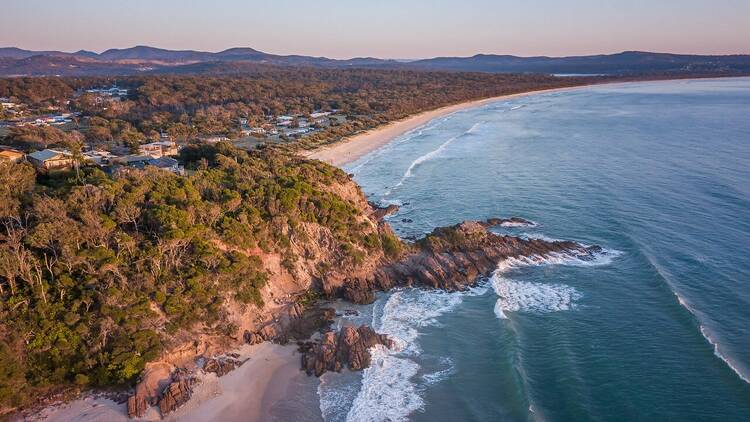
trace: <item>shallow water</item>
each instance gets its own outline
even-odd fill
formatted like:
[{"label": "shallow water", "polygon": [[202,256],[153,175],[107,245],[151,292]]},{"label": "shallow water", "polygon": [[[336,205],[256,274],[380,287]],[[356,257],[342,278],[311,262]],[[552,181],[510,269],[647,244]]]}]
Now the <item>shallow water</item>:
[{"label": "shallow water", "polygon": [[588,265],[563,257],[542,262],[527,260],[502,263],[496,272],[469,293],[448,293],[408,289],[382,295],[357,318],[398,339],[398,351],[376,350],[373,366],[362,373],[326,374],[318,389],[323,415],[327,421],[408,420],[420,421],[571,420],[746,420],[750,419],[750,110],[750,78],[608,85],[501,101],[434,120],[347,167],[374,202],[402,204],[400,212],[388,219],[401,236],[420,236],[436,227],[471,219],[519,216],[538,222],[535,228],[501,228],[504,233],[575,240],[608,248],[610,256]]}]

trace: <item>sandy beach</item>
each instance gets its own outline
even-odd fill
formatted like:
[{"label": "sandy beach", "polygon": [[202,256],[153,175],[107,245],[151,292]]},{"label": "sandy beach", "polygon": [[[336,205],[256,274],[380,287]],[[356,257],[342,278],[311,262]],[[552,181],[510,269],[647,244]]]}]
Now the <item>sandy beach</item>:
[{"label": "sandy beach", "polygon": [[[165,418],[160,420],[157,408],[151,408],[142,420],[151,421],[159,420],[200,422],[207,421],[272,421],[272,410],[275,404],[285,398],[291,386],[301,377],[307,377],[300,369],[299,357],[294,346],[282,346],[266,342],[255,346],[246,345],[236,351],[242,359],[248,359],[243,365],[220,378],[213,374],[200,374],[201,383],[194,389],[193,395],[187,403]],[[125,403],[119,404],[109,399],[101,397],[87,397],[65,404],[45,409],[36,419],[54,422],[85,422],[106,421],[111,422],[128,421]]]},{"label": "sandy beach", "polygon": [[396,121],[375,129],[355,135],[340,142],[311,151],[305,154],[308,158],[316,159],[335,166],[341,166],[354,161],[371,152],[387,144],[393,139],[412,130],[424,125],[434,119],[460,111],[484,105],[492,102],[516,98],[543,93],[558,92],[583,88],[579,86],[539,90],[493,97],[484,99],[466,102],[431,110]]}]

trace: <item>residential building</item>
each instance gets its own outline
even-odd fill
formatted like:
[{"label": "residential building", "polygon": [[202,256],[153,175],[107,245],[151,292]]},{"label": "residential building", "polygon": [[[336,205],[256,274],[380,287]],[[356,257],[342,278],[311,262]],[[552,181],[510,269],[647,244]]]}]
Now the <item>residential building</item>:
[{"label": "residential building", "polygon": [[117,156],[108,151],[102,150],[90,150],[92,151],[87,151],[82,154],[86,161],[94,164],[99,166],[103,166],[111,164],[113,159],[117,158]]},{"label": "residential building", "polygon": [[67,169],[72,168],[74,163],[73,156],[69,152],[62,150],[44,149],[46,150],[37,151],[27,155],[27,160],[40,171],[45,171]]},{"label": "residential building", "polygon": [[22,152],[12,148],[4,146],[0,146],[0,162],[9,162],[18,163],[23,161],[26,155]]},{"label": "residential building", "polygon": [[165,156],[171,156],[176,155],[180,152],[175,142],[171,141],[158,141],[153,143],[144,144],[139,146],[139,154],[144,155],[148,155],[152,157],[157,158]]},{"label": "residential building", "polygon": [[223,141],[229,141],[229,138],[225,136],[221,135],[213,135],[215,136],[210,136],[202,138],[203,141],[207,143],[212,144],[217,143]]},{"label": "residential building", "polygon": [[127,169],[144,169],[148,166],[152,166],[178,174],[184,174],[184,169],[176,159],[168,157],[160,157],[156,158],[146,155],[127,155],[129,156],[118,157],[112,160],[112,162],[121,166],[115,171],[119,172],[128,171]]}]

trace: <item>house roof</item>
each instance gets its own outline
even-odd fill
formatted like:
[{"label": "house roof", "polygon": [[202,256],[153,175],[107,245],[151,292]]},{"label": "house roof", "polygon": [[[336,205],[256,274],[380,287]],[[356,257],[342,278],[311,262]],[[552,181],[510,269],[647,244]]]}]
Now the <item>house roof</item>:
[{"label": "house roof", "polygon": [[13,149],[0,149],[0,157],[4,157],[7,159],[11,159],[11,160],[23,157],[25,155],[21,152]]},{"label": "house roof", "polygon": [[44,150],[38,151],[28,154],[29,157],[39,161],[45,161],[56,158],[62,155],[66,157],[71,154],[61,151],[46,149]]},{"label": "house roof", "polygon": [[147,161],[147,164],[153,166],[161,168],[170,168],[178,165],[179,164],[178,160],[172,158],[166,157],[160,157],[162,158],[157,158]]}]

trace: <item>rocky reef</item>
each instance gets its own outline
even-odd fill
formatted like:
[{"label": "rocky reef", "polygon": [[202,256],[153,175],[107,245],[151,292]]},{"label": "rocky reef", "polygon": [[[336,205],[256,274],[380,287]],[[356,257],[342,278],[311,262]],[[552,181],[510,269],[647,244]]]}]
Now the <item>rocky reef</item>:
[{"label": "rocky reef", "polygon": [[486,275],[495,269],[498,263],[504,259],[525,256],[549,257],[555,254],[573,256],[582,260],[593,259],[602,249],[597,246],[586,246],[570,241],[550,241],[539,239],[529,239],[492,233],[489,228],[507,223],[533,225],[529,220],[515,219],[492,219],[482,222],[468,221],[449,227],[436,229],[424,238],[419,240],[398,259],[387,262],[365,277],[349,277],[340,285],[328,285],[323,281],[323,290],[329,297],[340,297],[359,304],[369,303],[374,300],[374,292],[388,290],[396,286],[423,286],[451,291],[464,289],[476,281],[479,276]]},{"label": "rocky reef", "polygon": [[319,376],[328,371],[340,372],[345,366],[354,371],[361,370],[370,366],[371,358],[370,349],[378,344],[389,348],[393,347],[394,342],[385,335],[376,333],[373,329],[365,325],[358,327],[346,326],[339,332],[329,331],[325,333],[319,341],[303,343],[300,348],[302,352],[302,368],[309,375]]}]

